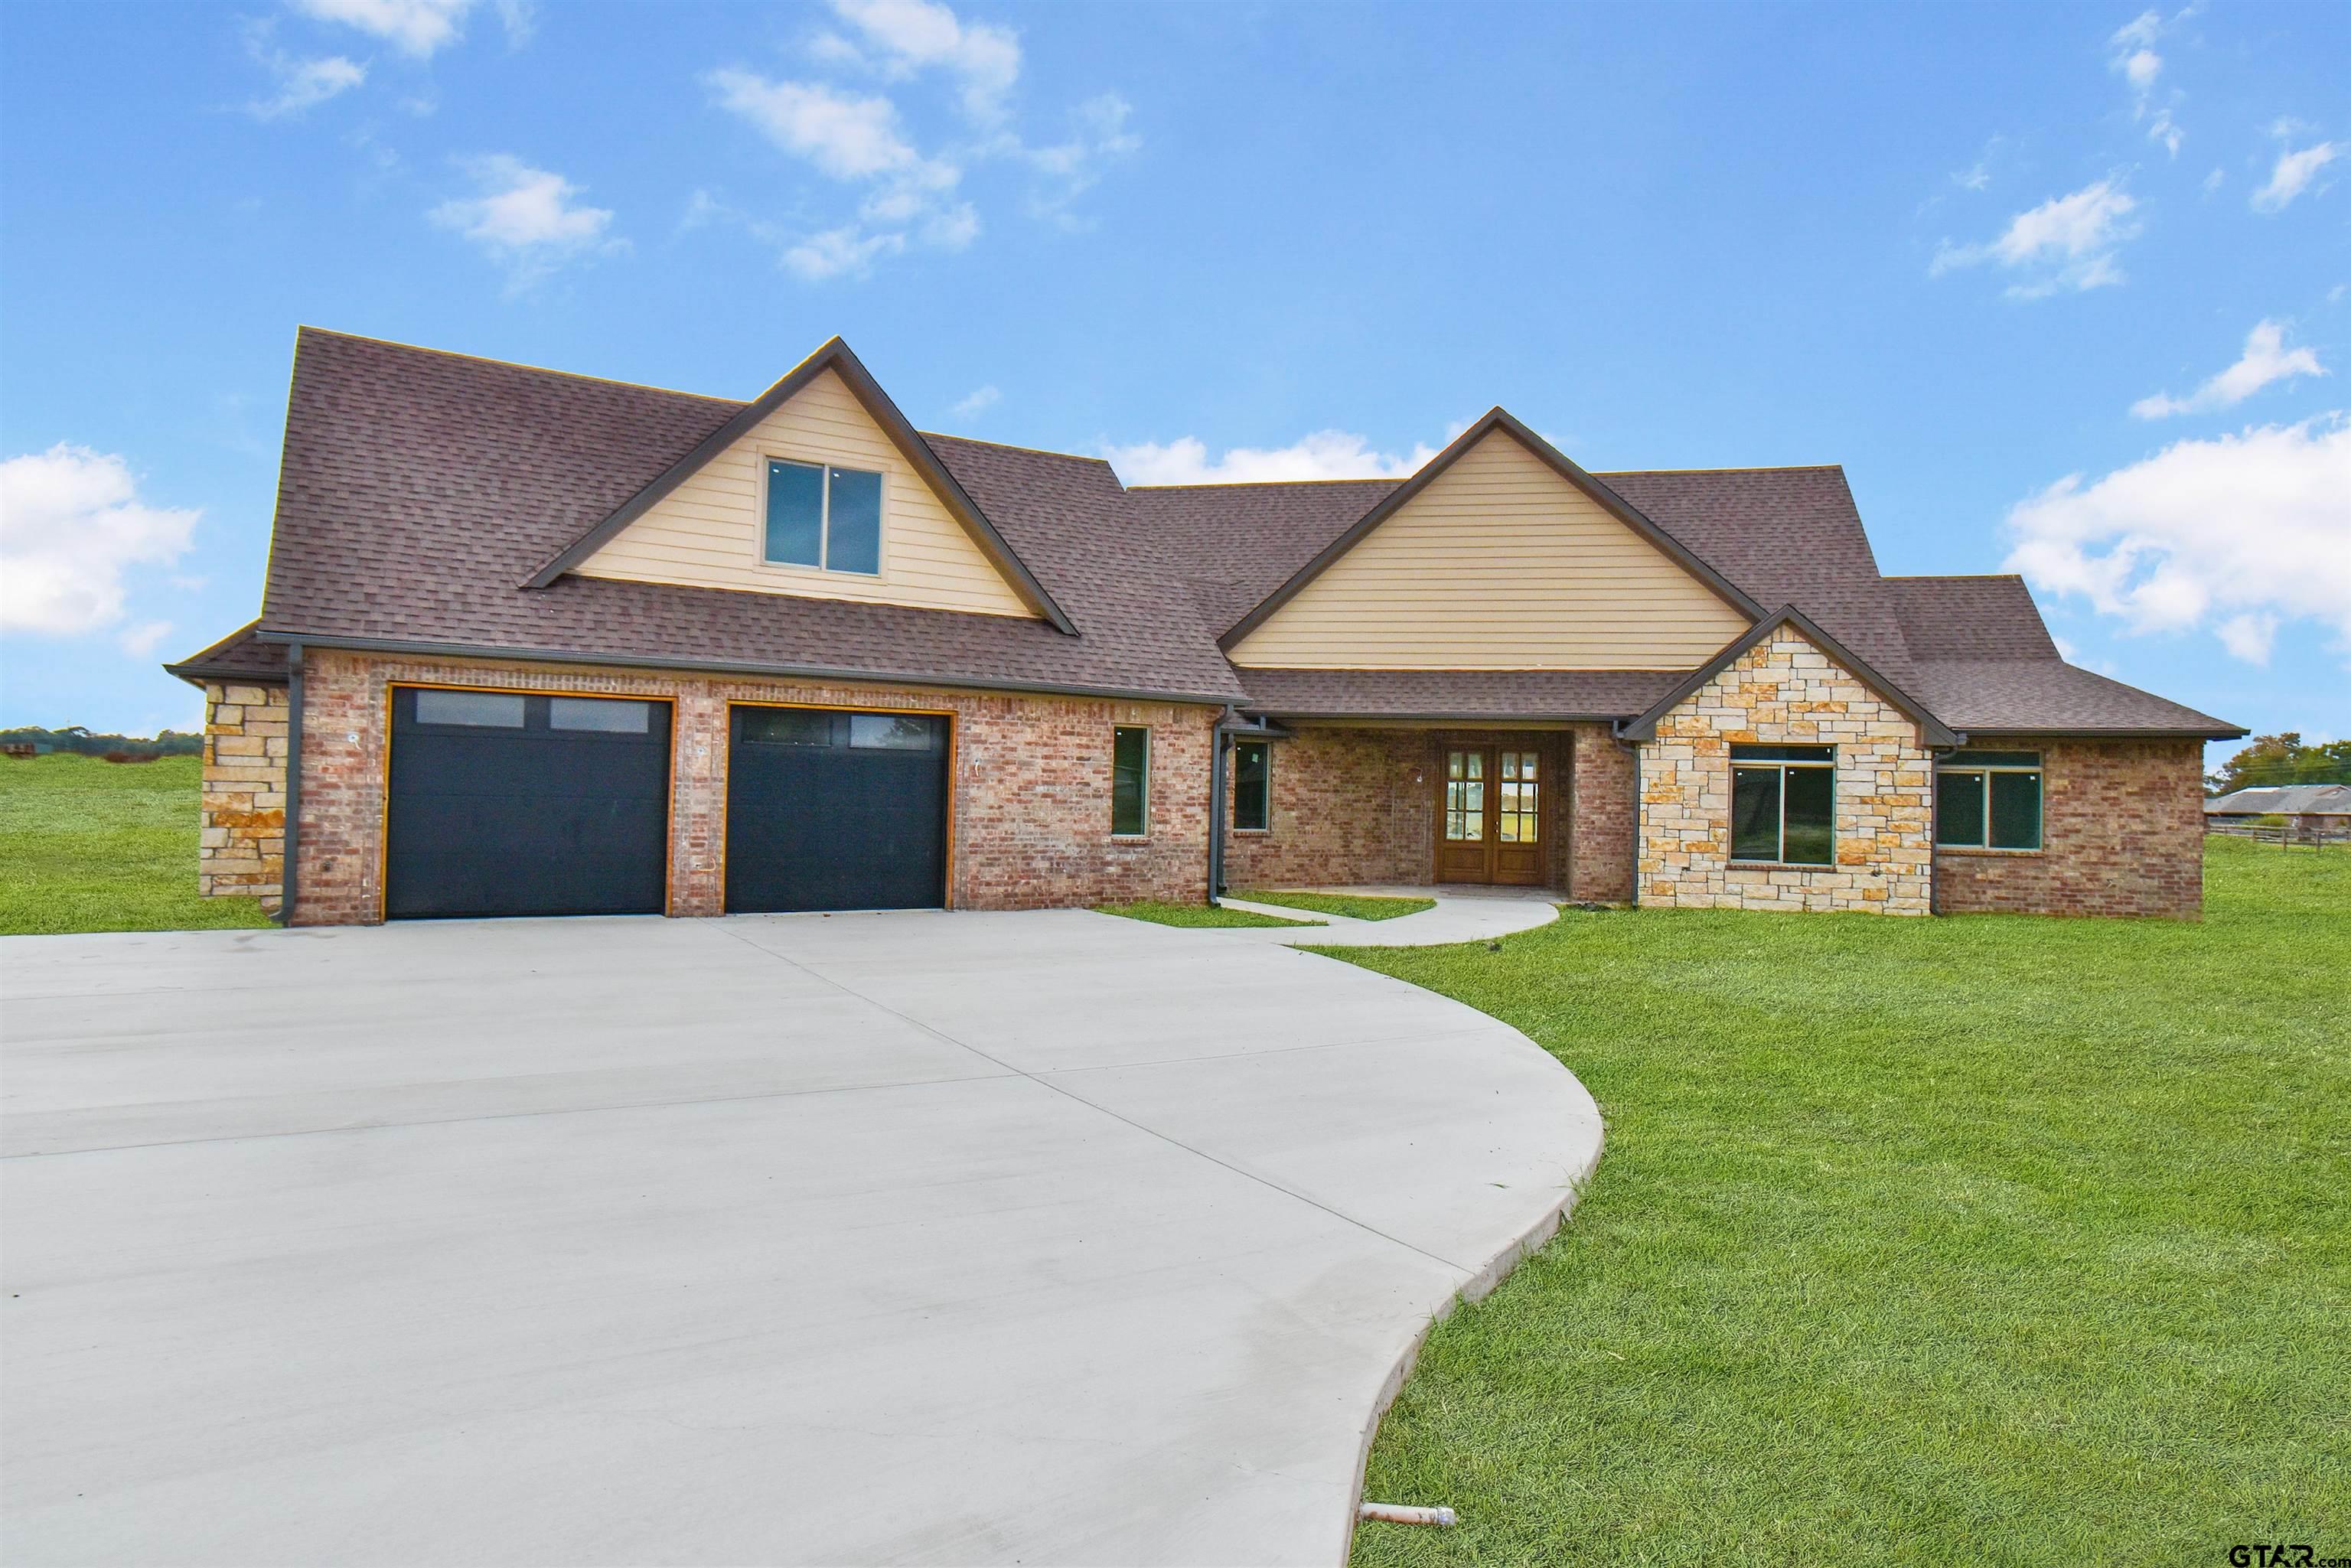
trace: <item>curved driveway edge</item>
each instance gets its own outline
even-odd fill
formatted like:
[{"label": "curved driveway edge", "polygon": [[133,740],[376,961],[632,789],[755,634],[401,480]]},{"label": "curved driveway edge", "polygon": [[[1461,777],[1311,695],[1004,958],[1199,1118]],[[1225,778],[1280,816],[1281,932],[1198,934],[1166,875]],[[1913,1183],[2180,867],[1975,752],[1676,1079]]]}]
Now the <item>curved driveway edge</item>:
[{"label": "curved driveway edge", "polygon": [[1597,1110],[1573,1076],[1514,1030],[1427,991],[1276,944],[1062,913],[413,924],[381,928],[8,940],[5,1553],[10,1563],[1335,1563],[1345,1553],[1364,1443],[1428,1322],[1551,1229],[1600,1149]]}]

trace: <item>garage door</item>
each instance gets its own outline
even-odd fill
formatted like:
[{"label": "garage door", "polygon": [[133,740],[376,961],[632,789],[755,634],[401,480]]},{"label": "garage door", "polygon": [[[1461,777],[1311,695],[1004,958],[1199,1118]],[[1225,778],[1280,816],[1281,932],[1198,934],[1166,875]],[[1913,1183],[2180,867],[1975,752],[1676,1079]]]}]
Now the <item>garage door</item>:
[{"label": "garage door", "polygon": [[940,716],[738,706],[733,709],[726,829],[726,895],[729,912],[939,907],[945,903],[949,721]]},{"label": "garage door", "polygon": [[671,712],[667,702],[394,688],[386,853],[386,914],[392,917],[662,913],[664,904]]}]

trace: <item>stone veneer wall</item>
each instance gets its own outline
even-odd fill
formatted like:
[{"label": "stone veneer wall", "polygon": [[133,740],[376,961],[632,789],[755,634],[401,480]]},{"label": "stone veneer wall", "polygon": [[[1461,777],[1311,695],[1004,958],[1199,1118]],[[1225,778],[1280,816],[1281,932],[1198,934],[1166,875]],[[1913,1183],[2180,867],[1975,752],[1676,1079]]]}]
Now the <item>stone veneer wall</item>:
[{"label": "stone veneer wall", "polygon": [[1437,781],[1443,750],[1448,744],[1519,745],[1541,751],[1546,780],[1543,830],[1551,848],[1550,885],[1582,900],[1623,902],[1631,889],[1631,760],[1603,723],[1561,731],[1437,730],[1301,726],[1291,739],[1273,741],[1270,827],[1263,831],[1233,831],[1227,838],[1227,881],[1232,888],[1427,883],[1433,873]]},{"label": "stone veneer wall", "polygon": [[2202,904],[2202,744],[2196,740],[2051,739],[1970,734],[1970,748],[2038,751],[2043,761],[2043,846],[2036,852],[1938,848],[1935,876],[1938,907],[1942,913],[2009,913],[2198,917]]},{"label": "stone veneer wall", "polygon": [[[1639,902],[1648,907],[1848,910],[1908,915],[1929,913],[1931,764],[1914,722],[1839,666],[1793,627],[1784,624],[1671,711],[1641,749]],[[1835,865],[1819,868],[1732,865],[1729,859],[1731,789],[1730,746],[1747,743],[1835,746]]]},{"label": "stone veneer wall", "polygon": [[274,914],[281,897],[289,705],[285,685],[206,683],[205,745],[203,755],[198,885],[201,896],[256,896]]},{"label": "stone veneer wall", "polygon": [[[1064,906],[1142,898],[1204,900],[1209,738],[1216,710],[1201,706],[799,681],[705,677],[613,668],[387,657],[312,647],[307,666],[297,924],[360,924],[380,919],[389,683],[407,682],[674,699],[674,787],[670,852],[670,915],[722,914],[728,702],[754,701],[931,710],[955,717],[950,898],[956,907],[988,909]],[[1115,841],[1109,833],[1112,727],[1125,723],[1153,727],[1149,838]]]}]

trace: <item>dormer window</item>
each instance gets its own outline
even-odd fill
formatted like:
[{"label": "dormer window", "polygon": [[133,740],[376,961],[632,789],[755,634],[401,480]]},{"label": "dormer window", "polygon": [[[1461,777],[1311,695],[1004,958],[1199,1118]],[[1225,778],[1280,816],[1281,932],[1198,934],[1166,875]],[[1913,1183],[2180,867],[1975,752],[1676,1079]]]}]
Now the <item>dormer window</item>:
[{"label": "dormer window", "polygon": [[883,477],[879,473],[770,458],[767,463],[764,559],[774,564],[816,568],[830,571],[878,575],[881,570],[881,524]]}]

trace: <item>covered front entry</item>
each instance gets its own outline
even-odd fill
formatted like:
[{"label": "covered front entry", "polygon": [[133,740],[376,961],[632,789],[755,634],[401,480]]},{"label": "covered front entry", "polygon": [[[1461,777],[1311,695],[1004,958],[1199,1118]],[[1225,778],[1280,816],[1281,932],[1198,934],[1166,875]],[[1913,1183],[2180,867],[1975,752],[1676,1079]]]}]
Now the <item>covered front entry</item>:
[{"label": "covered front entry", "polygon": [[1540,748],[1531,744],[1464,745],[1444,744],[1437,782],[1436,881],[1439,882],[1540,886],[1548,881],[1544,791],[1550,783]]},{"label": "covered front entry", "polygon": [[938,907],[946,899],[950,720],[939,715],[739,705],[733,708],[729,754],[725,876],[726,907],[731,913]]}]

